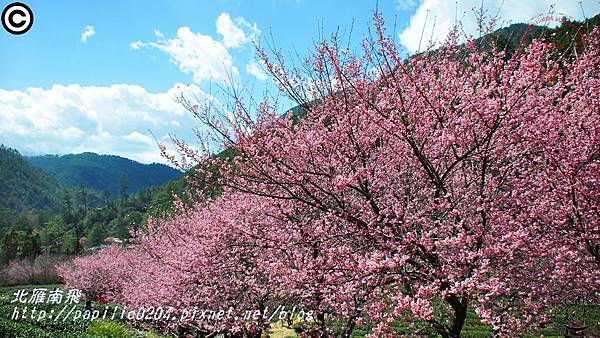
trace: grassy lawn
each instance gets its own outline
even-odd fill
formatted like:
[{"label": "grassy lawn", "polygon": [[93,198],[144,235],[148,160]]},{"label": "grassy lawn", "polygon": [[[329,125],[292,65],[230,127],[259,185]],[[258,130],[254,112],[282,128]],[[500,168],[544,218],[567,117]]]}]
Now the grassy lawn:
[{"label": "grassy lawn", "polygon": [[[141,331],[130,327],[125,323],[117,319],[113,320],[72,320],[73,316],[69,316],[66,320],[48,318],[50,313],[57,314],[66,304],[70,311],[72,305],[64,302],[60,304],[33,304],[11,303],[15,298],[14,293],[24,289],[31,295],[33,288],[45,288],[49,290],[62,289],[62,285],[45,285],[41,286],[27,285],[29,286],[5,287],[0,289],[0,337],[33,338],[43,337],[70,338],[102,337],[109,338],[143,337],[154,338],[164,337],[151,332]],[[420,321],[396,323],[392,326],[397,335],[405,335],[415,337],[436,337],[435,333],[428,324]],[[472,308],[469,312],[461,337],[469,338],[492,337],[491,327],[481,324]],[[564,321],[559,321],[530,334],[529,337],[564,337]],[[293,329],[284,326],[279,322],[273,324],[271,331],[263,335],[272,338],[284,338],[297,337]],[[600,336],[598,312],[593,309],[579,314],[579,318],[585,318],[585,323],[594,324],[589,333],[593,336]],[[28,316],[16,320],[12,319],[16,306],[20,311],[20,315],[26,305],[30,310],[34,305],[38,313],[32,318]],[[369,333],[369,328],[364,326],[355,328],[353,337],[363,337]],[[75,305],[75,309],[83,312],[84,308],[84,300]],[[45,317],[41,319],[40,310],[46,311]],[[560,314],[557,318],[561,318]]]}]

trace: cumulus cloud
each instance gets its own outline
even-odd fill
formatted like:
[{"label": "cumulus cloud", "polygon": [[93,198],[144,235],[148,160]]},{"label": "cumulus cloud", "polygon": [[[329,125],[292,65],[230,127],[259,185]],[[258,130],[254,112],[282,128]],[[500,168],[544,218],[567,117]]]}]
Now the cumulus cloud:
[{"label": "cumulus cloud", "polygon": [[[160,140],[165,140],[167,134],[171,133],[189,141],[194,141],[192,126],[198,123],[194,119],[181,105],[174,101],[175,96],[179,93],[182,85],[175,85],[166,92],[152,93],[137,85],[117,84],[105,87],[89,86],[85,87],[75,84],[70,85],[55,85],[48,89],[32,88],[11,91],[0,89],[0,143],[17,148],[23,153],[32,155],[45,154],[79,153],[86,151],[124,156],[142,162],[166,162],[161,156],[149,130]],[[197,86],[190,85],[184,88],[192,92],[201,99],[208,97]]]},{"label": "cumulus cloud", "polygon": [[215,24],[217,32],[223,39],[218,40],[209,35],[194,32],[187,26],[180,27],[177,31],[176,36],[172,38],[165,38],[162,32],[155,30],[156,41],[147,42],[137,41],[131,43],[129,48],[138,49],[144,47],[155,48],[169,55],[173,63],[177,65],[182,72],[193,75],[193,81],[199,84],[209,80],[220,82],[226,82],[230,77],[237,78],[239,74],[239,70],[235,65],[229,49],[242,47],[258,37],[260,32],[255,24],[251,24],[241,17],[232,19],[228,13],[222,13],[216,20]]},{"label": "cumulus cloud", "polygon": [[[411,52],[415,52],[419,50],[423,50],[430,38],[436,43],[443,41],[446,36],[455,24],[457,20],[461,21],[461,25],[464,32],[474,36],[478,36],[477,25],[477,20],[474,10],[478,10],[482,4],[482,0],[459,0],[458,2],[442,0],[425,0],[420,3],[415,13],[411,17],[407,27],[399,33],[400,42]],[[497,15],[502,26],[520,22],[529,23],[537,17],[548,12],[553,8],[554,13],[571,17],[578,20],[584,18],[579,1],[563,1],[558,3],[554,0],[525,1],[521,0],[487,0],[483,4],[488,17]],[[600,12],[600,3],[596,1],[584,1],[582,4],[584,12],[588,17],[592,16]],[[398,0],[397,5],[413,3],[409,0]],[[422,41],[421,36],[424,30]]]},{"label": "cumulus cloud", "polygon": [[233,76],[237,77],[239,72],[233,63],[233,59],[224,44],[215,40],[210,36],[192,32],[189,27],[184,26],[177,29],[177,36],[171,39],[162,39],[157,42],[144,43],[143,46],[147,46],[158,49],[168,54],[174,64],[178,65],[180,70],[185,73],[189,73],[193,74],[193,80],[197,83],[201,83],[207,80],[222,81],[227,81],[229,72]]},{"label": "cumulus cloud", "polygon": [[86,41],[95,34],[95,29],[94,27],[90,25],[86,25],[86,26],[83,32],[82,33],[80,41],[81,40],[82,43],[88,42]]},{"label": "cumulus cloud", "polygon": [[[241,17],[236,18],[234,22],[228,13],[221,13],[216,21],[217,32],[223,36],[222,42],[226,48],[234,48],[239,47],[244,44],[248,43],[257,38],[260,32],[256,24],[251,24]],[[246,28],[245,32],[242,28]]]}]

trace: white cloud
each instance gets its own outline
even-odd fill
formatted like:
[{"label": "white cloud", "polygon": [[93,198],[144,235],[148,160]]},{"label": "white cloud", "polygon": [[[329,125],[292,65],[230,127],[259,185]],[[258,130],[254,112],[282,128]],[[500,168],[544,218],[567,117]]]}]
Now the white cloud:
[{"label": "white cloud", "polygon": [[64,139],[80,139],[84,134],[84,132],[80,129],[76,127],[71,126],[67,128],[60,131],[60,136]]},{"label": "white cloud", "polygon": [[143,45],[143,43],[142,42],[138,40],[139,41],[137,41],[130,43],[130,48],[134,50],[139,50]]},{"label": "white cloud", "polygon": [[[235,48],[247,43],[248,43],[257,38],[260,32],[255,24],[248,23],[244,18],[238,17],[233,21],[228,13],[223,13],[216,19],[216,24],[217,32],[223,36],[222,44],[227,48]],[[247,33],[242,28],[242,27],[247,28]]]},{"label": "white cloud", "polygon": [[237,78],[239,72],[233,63],[232,57],[225,46],[220,42],[215,40],[210,36],[192,32],[189,27],[180,27],[177,31],[177,36],[171,39],[163,40],[156,42],[144,43],[145,46],[156,48],[166,53],[171,57],[171,61],[178,66],[183,73],[192,73],[194,82],[199,83],[209,80],[224,82],[228,79],[228,73]]},{"label": "white cloud", "polygon": [[153,145],[154,143],[153,139],[150,137],[142,134],[136,131],[134,131],[129,134],[125,136],[121,137],[125,140],[135,142],[142,144]]},{"label": "white cloud", "polygon": [[257,62],[253,60],[251,60],[246,66],[246,72],[256,77],[259,81],[264,81],[268,79],[267,75],[261,70]]},{"label": "white cloud", "polygon": [[[89,151],[106,154],[115,154],[143,162],[167,162],[160,155],[157,147],[148,130],[160,139],[169,132],[189,141],[195,141],[192,128],[199,123],[174,100],[183,85],[176,85],[167,91],[159,93],[148,93],[141,85],[117,84],[106,87],[89,86],[85,87],[75,84],[70,85],[55,85],[48,89],[32,88],[11,91],[0,89],[0,143],[16,148],[26,154],[59,154]],[[182,87],[200,98],[207,96],[197,86],[192,85]]]},{"label": "white cloud", "polygon": [[[408,25],[399,35],[400,42],[411,52],[416,52],[419,48],[419,43],[424,26],[425,30],[420,46],[420,51],[425,48],[430,38],[435,42],[442,42],[455,23],[456,18],[461,21],[463,30],[470,35],[477,36],[477,19],[473,10],[481,8],[482,0],[459,0],[459,2],[442,0],[423,0],[411,18]],[[548,13],[553,5],[554,12],[580,20],[583,16],[580,5],[578,1],[565,1],[559,2],[552,0],[525,1],[520,0],[488,0],[483,2],[487,17],[498,15],[501,27],[511,23],[530,23],[534,19],[544,13]],[[600,3],[596,1],[584,1],[582,4],[585,14],[590,17],[600,12]],[[409,0],[399,0],[398,4],[412,2]],[[432,28],[435,21],[435,29]]]},{"label": "white cloud", "polygon": [[397,9],[402,10],[406,10],[411,9],[417,6],[417,1],[415,0],[396,0],[396,5]]},{"label": "white cloud", "polygon": [[86,25],[86,26],[83,32],[82,33],[80,41],[81,40],[82,43],[88,42],[86,41],[95,34],[95,29],[94,27],[90,25]]},{"label": "white cloud", "polygon": [[148,42],[136,41],[130,44],[130,48],[137,49],[144,47],[154,48],[164,52],[170,56],[172,62],[177,65],[182,72],[193,75],[193,81],[198,84],[209,80],[220,82],[227,82],[231,76],[235,80],[239,75],[239,70],[235,65],[229,49],[238,48],[248,44],[260,34],[256,24],[251,24],[241,17],[236,18],[232,20],[228,13],[222,13],[216,20],[215,24],[218,33],[222,36],[222,40],[216,40],[211,36],[193,32],[189,27],[185,26],[179,28],[175,37],[166,39],[161,31],[155,30],[156,41]]}]

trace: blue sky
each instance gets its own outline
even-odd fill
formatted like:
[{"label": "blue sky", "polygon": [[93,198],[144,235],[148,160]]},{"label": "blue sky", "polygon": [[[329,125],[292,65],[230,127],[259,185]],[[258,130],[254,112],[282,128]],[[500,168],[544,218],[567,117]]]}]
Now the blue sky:
[{"label": "blue sky", "polygon": [[[281,0],[251,1],[233,0],[155,1],[24,1],[34,10],[35,24],[29,32],[21,36],[15,36],[1,32],[0,41],[1,49],[11,53],[0,53],[0,63],[2,87],[6,89],[22,89],[29,86],[48,87],[56,83],[77,83],[84,85],[106,86],[116,83],[136,83],[153,92],[167,90],[176,82],[189,82],[191,78],[178,70],[177,64],[169,63],[169,57],[156,50],[133,51],[129,45],[135,41],[156,41],[154,30],[160,31],[167,38],[175,36],[180,27],[187,26],[193,32],[209,35],[218,40],[221,36],[216,32],[215,21],[220,14],[228,13],[231,18],[242,17],[249,23],[255,23],[263,36],[271,31],[282,49],[296,48],[300,51],[307,50],[317,36],[319,21],[325,25],[325,31],[330,32],[338,26],[344,27],[349,26],[354,18],[358,21],[357,28],[365,28],[376,2],[358,1],[353,6],[346,2]],[[389,16],[400,15],[404,22],[411,14],[406,11],[396,11],[394,1],[382,1],[379,6]],[[253,49],[251,45],[246,45],[232,52],[238,57],[246,58],[252,55]],[[95,33],[84,44],[79,40],[87,24],[93,26]]]},{"label": "blue sky", "polygon": [[[163,141],[169,132],[190,141],[194,140],[191,127],[198,124],[173,100],[179,84],[192,83],[191,89],[201,94],[216,84],[221,84],[229,72],[236,82],[262,90],[271,87],[271,82],[260,70],[261,65],[255,60],[252,42],[264,40],[272,33],[278,47],[282,50],[306,54],[314,41],[318,38],[320,29],[329,34],[337,28],[347,29],[354,20],[353,36],[355,43],[366,32],[376,1],[249,0],[161,1],[59,1],[21,0],[33,10],[35,18],[33,28],[23,35],[13,35],[0,30],[0,142],[28,155],[52,153],[58,154],[88,151],[125,156],[143,162],[163,162],[148,130]],[[457,18],[461,18],[465,32],[475,34],[472,8],[480,6],[481,0],[448,1],[438,0],[379,0],[379,8],[390,27],[396,22],[396,39],[409,53],[417,50],[420,34],[424,26],[427,35],[440,40]],[[499,13],[504,25],[510,22],[525,22],[547,11],[554,3],[554,11],[578,19],[599,14],[600,6],[597,0],[582,1],[583,12],[576,0],[554,1],[490,0],[483,2],[490,13]],[[0,0],[3,9],[10,1]]]}]

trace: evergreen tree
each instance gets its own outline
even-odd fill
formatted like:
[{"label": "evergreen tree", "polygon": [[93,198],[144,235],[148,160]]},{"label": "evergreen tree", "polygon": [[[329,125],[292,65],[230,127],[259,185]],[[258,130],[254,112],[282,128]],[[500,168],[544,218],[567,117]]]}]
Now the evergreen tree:
[{"label": "evergreen tree", "polygon": [[25,258],[33,260],[41,253],[41,243],[39,235],[35,233],[33,227],[29,226],[27,229],[21,241],[22,245],[21,258]]},{"label": "evergreen tree", "polygon": [[127,193],[128,187],[127,176],[124,174],[123,174],[120,179],[119,185],[120,187],[120,196],[122,200],[126,199],[128,195]]},{"label": "evergreen tree", "polygon": [[101,244],[106,235],[104,230],[101,224],[95,224],[90,230],[87,235],[88,243],[89,246],[96,246]]},{"label": "evergreen tree", "polygon": [[63,240],[61,244],[60,251],[62,254],[67,255],[71,255],[76,253],[77,252],[78,240],[74,230],[67,230],[63,235]]},{"label": "evergreen tree", "polygon": [[84,218],[87,213],[88,208],[87,195],[86,186],[83,182],[80,186],[79,191],[79,199],[80,207],[82,211],[82,216],[83,214]]},{"label": "evergreen tree", "polygon": [[101,196],[103,203],[105,205],[109,203],[110,199],[110,192],[108,190],[104,190],[101,192]]},{"label": "evergreen tree", "polygon": [[61,211],[63,219],[64,224],[70,224],[74,223],[74,219],[71,195],[69,191],[65,189],[63,193],[62,205],[62,209]]},{"label": "evergreen tree", "polygon": [[16,241],[17,233],[14,228],[9,231],[3,236],[1,245],[2,253],[1,261],[2,265],[6,264],[10,261],[16,258],[18,249],[18,241]]},{"label": "evergreen tree", "polygon": [[11,214],[10,209],[6,208],[0,208],[0,229],[2,229],[8,227],[11,223]]}]

